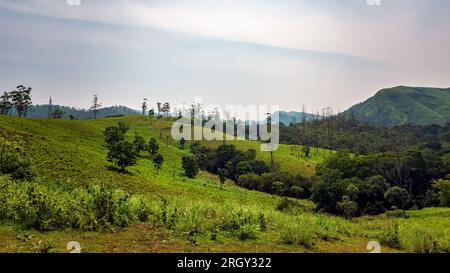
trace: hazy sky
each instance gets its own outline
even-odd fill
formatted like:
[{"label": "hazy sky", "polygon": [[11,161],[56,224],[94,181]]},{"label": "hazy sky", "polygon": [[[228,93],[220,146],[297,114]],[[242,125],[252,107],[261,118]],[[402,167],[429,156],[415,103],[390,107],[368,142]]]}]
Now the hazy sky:
[{"label": "hazy sky", "polygon": [[310,111],[329,106],[342,110],[369,97],[381,88],[402,85],[450,87],[450,0],[382,0],[382,6],[369,6],[366,0],[124,0],[81,0],[81,6],[69,6],[66,0],[0,0],[0,91],[12,90],[19,83],[34,87],[34,102],[44,104],[52,95],[54,103],[84,107],[89,106],[93,94],[98,94],[104,105],[122,104],[138,109],[143,97],[148,97],[153,105],[157,101],[168,101],[176,104],[184,102],[189,103],[196,97],[203,97],[205,103],[226,104],[278,104],[284,110],[299,110],[304,103]]}]

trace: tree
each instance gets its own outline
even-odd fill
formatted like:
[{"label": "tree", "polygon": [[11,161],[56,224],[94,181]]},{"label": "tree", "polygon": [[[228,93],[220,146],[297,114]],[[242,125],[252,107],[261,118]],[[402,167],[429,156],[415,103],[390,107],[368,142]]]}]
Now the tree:
[{"label": "tree", "polygon": [[185,175],[189,178],[195,178],[199,171],[198,166],[196,162],[193,157],[189,156],[186,156],[182,158],[182,166],[185,172]]},{"label": "tree", "polygon": [[55,109],[52,114],[51,117],[54,119],[61,119],[63,117],[64,113],[61,109]]},{"label": "tree", "polygon": [[157,107],[158,119],[161,115],[162,107],[162,103],[161,102],[157,102]]},{"label": "tree", "polygon": [[0,96],[0,115],[8,115],[12,107],[11,96],[11,94],[7,92],[3,92],[2,96]]},{"label": "tree", "polygon": [[142,105],[142,112],[144,116],[146,112],[148,107],[147,102],[147,98],[144,98]]},{"label": "tree", "polygon": [[153,156],[156,155],[159,149],[159,145],[156,139],[155,138],[151,138],[149,142],[148,149],[149,153]]},{"label": "tree", "polygon": [[303,145],[303,150],[305,157],[309,157],[310,153],[310,147],[309,145],[305,145],[304,147]]},{"label": "tree", "polygon": [[145,141],[143,137],[137,133],[135,133],[135,137],[133,143],[134,144],[137,155],[139,156],[141,152],[145,149]]},{"label": "tree", "polygon": [[32,88],[30,87],[26,87],[22,85],[18,85],[16,89],[10,92],[11,100],[17,112],[19,117],[26,117],[28,109],[32,104],[31,94]]},{"label": "tree", "polygon": [[160,154],[159,153],[155,155],[153,159],[153,163],[155,168],[157,172],[158,175],[159,173],[159,171],[162,167],[164,161],[164,157]]},{"label": "tree", "polygon": [[185,148],[186,140],[185,141],[184,137],[182,137],[179,142],[180,144],[181,149],[184,149]]},{"label": "tree", "polygon": [[223,185],[225,184],[228,173],[226,169],[220,169],[218,170],[220,185],[221,189],[223,189]]},{"label": "tree", "polygon": [[50,96],[48,104],[48,118],[53,118],[53,112],[54,114],[53,105],[53,101],[51,96]]},{"label": "tree", "polygon": [[283,195],[285,186],[283,182],[281,182],[277,181],[279,182],[275,182],[272,184],[272,188],[275,193],[279,195]]},{"label": "tree", "polygon": [[149,111],[149,117],[154,117],[155,113],[155,111],[152,107]]},{"label": "tree", "polygon": [[358,206],[356,202],[352,201],[349,196],[343,196],[342,201],[337,203],[337,207],[340,212],[345,216],[345,218],[349,219],[353,218],[356,214],[358,210]]},{"label": "tree", "polygon": [[121,170],[121,171],[125,171],[126,167],[136,165],[137,154],[135,150],[135,148],[133,144],[127,141],[122,140],[110,146],[109,147],[109,151],[107,157],[108,161],[113,163],[117,165]]},{"label": "tree", "polygon": [[433,181],[433,186],[437,189],[440,202],[440,206],[445,207],[450,207],[450,180],[446,179],[441,179]]},{"label": "tree", "polygon": [[407,200],[408,200],[408,191],[404,189],[397,186],[394,186],[386,191],[385,196],[386,201],[393,206],[400,207],[404,214]]},{"label": "tree", "polygon": [[163,113],[165,113],[166,117],[168,117],[170,112],[170,110],[171,108],[169,103],[167,102],[163,104],[162,109]]},{"label": "tree", "polygon": [[91,105],[90,110],[93,114],[94,112],[94,119],[98,118],[97,117],[97,115],[102,105],[103,104],[99,103],[98,99],[98,95],[94,95],[93,98],[92,107]]},{"label": "tree", "polygon": [[128,129],[123,123],[116,126],[114,126],[106,127],[103,133],[104,135],[105,141],[108,147],[111,147],[117,143],[121,141],[124,141],[125,137],[125,133],[129,130]]},{"label": "tree", "polygon": [[303,195],[304,191],[302,187],[298,186],[292,186],[289,190],[290,197],[291,196],[296,198],[300,198]]}]

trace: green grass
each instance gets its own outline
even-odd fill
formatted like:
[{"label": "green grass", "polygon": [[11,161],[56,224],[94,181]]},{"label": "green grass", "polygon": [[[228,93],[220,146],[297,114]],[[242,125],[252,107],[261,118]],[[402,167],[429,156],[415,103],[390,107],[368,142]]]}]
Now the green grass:
[{"label": "green grass", "polygon": [[[132,194],[132,200],[144,200],[151,217],[144,223],[134,222],[126,228],[113,227],[107,230],[86,230],[69,227],[44,233],[25,226],[18,221],[4,221],[0,226],[0,252],[42,252],[46,251],[65,252],[68,241],[79,241],[84,251],[95,252],[321,252],[367,252],[366,246],[369,241],[379,238],[392,222],[398,223],[400,245],[395,248],[383,245],[383,251],[448,251],[450,209],[431,209],[409,212],[410,219],[392,219],[385,216],[360,218],[350,221],[341,218],[313,212],[314,205],[309,200],[299,200],[303,209],[280,212],[275,209],[282,198],[240,188],[228,181],[222,191],[217,176],[202,171],[195,180],[183,177],[180,157],[189,154],[189,149],[179,150],[177,143],[169,138],[171,122],[135,116],[82,121],[52,120],[37,120],[7,117],[0,117],[0,138],[12,140],[22,147],[32,160],[38,174],[37,183],[50,195],[58,195],[57,202],[65,202],[73,189],[83,189],[93,184],[104,184]],[[161,143],[161,152],[166,159],[162,169],[158,175],[146,153],[138,161],[137,166],[131,167],[128,174],[113,171],[106,159],[107,150],[104,146],[102,131],[107,126],[116,125],[121,120],[132,127],[128,135],[131,139],[137,131],[148,141],[153,136]],[[287,145],[282,145],[275,153],[276,164],[283,170],[308,176],[313,175],[316,164],[321,162],[329,152],[321,149],[317,155],[313,149],[311,158],[306,159],[299,156]],[[243,150],[252,148],[258,151],[257,158],[270,162],[270,155],[259,151],[259,143],[250,141],[235,141],[234,145]],[[218,145],[222,142],[211,142],[204,145]],[[130,206],[138,206],[137,201],[132,201]],[[428,234],[421,239],[417,234]],[[16,187],[28,187],[24,184]]]}]

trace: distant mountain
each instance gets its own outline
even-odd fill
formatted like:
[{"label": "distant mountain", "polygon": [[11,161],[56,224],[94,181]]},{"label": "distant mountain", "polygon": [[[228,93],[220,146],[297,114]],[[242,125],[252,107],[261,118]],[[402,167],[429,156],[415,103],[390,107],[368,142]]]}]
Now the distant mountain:
[{"label": "distant mountain", "polygon": [[450,89],[399,86],[392,88],[381,90],[374,96],[362,103],[355,105],[343,113],[346,114],[353,114],[358,120],[367,122],[373,125],[392,126],[403,124],[415,124],[419,125],[436,124],[445,124],[450,122]]},{"label": "distant mountain", "polygon": [[[65,106],[53,105],[53,110],[59,109],[64,113],[63,116],[64,119],[69,119],[71,115],[76,119],[88,119],[93,118],[93,113],[89,111],[89,110]],[[102,118],[110,116],[116,116],[137,114],[141,112],[124,106],[112,106],[110,107],[102,108],[97,115],[97,118]],[[34,118],[48,118],[49,106],[47,105],[33,105],[28,109],[27,117]],[[16,113],[12,113],[13,115]]]},{"label": "distant mountain", "polygon": [[280,121],[278,122],[285,124],[283,125],[288,125],[292,123],[301,123],[303,119],[304,116],[307,121],[317,118],[321,118],[316,115],[302,112],[297,112],[293,111],[289,112],[282,111],[278,111],[273,114],[274,117],[275,117],[277,113],[279,115],[278,120],[275,118],[273,118],[274,123],[275,122]]}]

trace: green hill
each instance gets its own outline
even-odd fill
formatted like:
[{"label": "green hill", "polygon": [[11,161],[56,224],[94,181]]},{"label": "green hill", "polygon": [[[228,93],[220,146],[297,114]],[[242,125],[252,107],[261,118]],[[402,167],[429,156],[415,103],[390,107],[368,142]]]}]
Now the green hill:
[{"label": "green hill", "polygon": [[[59,110],[63,112],[62,118],[70,120],[71,116],[75,119],[93,119],[93,113],[85,109],[56,105],[51,106],[51,111]],[[139,114],[140,112],[136,110],[131,109],[125,106],[113,106],[109,107],[105,107],[99,110],[97,117],[102,118],[110,116],[131,115]],[[48,118],[49,114],[49,105],[32,105],[28,110],[27,117],[32,118]],[[17,114],[14,110],[10,112],[13,116]]]},{"label": "green hill", "polygon": [[374,125],[393,126],[408,123],[421,125],[432,124],[438,124],[443,125],[450,121],[450,89],[412,87],[401,86],[382,90],[374,96],[362,103],[355,105],[344,113],[354,114],[356,118]]},{"label": "green hill", "polygon": [[[450,209],[429,209],[410,213],[410,219],[400,219],[383,216],[356,219],[351,221],[313,211],[314,205],[308,200],[291,200],[295,204],[287,210],[276,209],[282,198],[240,188],[228,180],[224,188],[220,189],[218,177],[202,171],[195,179],[188,179],[182,174],[181,157],[190,154],[188,149],[180,149],[177,143],[166,137],[170,134],[171,121],[134,116],[79,121],[17,118],[0,116],[0,141],[13,143],[25,153],[36,169],[37,177],[34,182],[13,182],[9,178],[0,176],[0,252],[44,252],[48,251],[65,252],[67,243],[71,241],[79,241],[84,252],[367,252],[366,245],[371,240],[389,239],[394,224],[398,225],[401,248],[395,249],[383,244],[383,251],[417,251],[416,246],[424,243],[417,240],[418,233],[426,239],[448,245],[450,241]],[[56,215],[43,223],[50,227],[68,215],[76,214],[76,222],[87,214],[90,192],[83,190],[93,185],[108,186],[127,193],[124,206],[117,208],[124,213],[145,208],[149,213],[145,220],[138,218],[130,222],[128,218],[122,219],[122,226],[114,225],[106,229],[85,230],[73,224],[69,227],[50,229],[44,232],[21,225],[19,215],[29,202],[41,217]],[[165,161],[162,170],[157,173],[148,155],[144,153],[136,166],[130,167],[128,174],[115,171],[106,160],[107,149],[104,145],[102,132],[106,126],[115,125],[120,121],[131,126],[127,136],[131,139],[137,131],[148,141],[150,137],[158,138]],[[275,159],[282,169],[307,175],[314,175],[314,166],[322,161],[327,152],[323,150],[310,159],[305,160],[292,153],[291,146],[283,145],[275,154]],[[239,149],[257,148],[259,144],[251,141],[234,142]],[[270,160],[268,154],[258,152],[257,159]],[[13,217],[3,219],[8,208]],[[33,201],[19,199],[31,195]],[[207,145],[219,145],[215,141]]]}]

